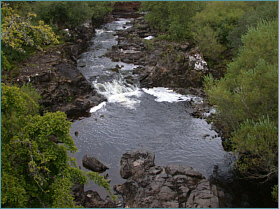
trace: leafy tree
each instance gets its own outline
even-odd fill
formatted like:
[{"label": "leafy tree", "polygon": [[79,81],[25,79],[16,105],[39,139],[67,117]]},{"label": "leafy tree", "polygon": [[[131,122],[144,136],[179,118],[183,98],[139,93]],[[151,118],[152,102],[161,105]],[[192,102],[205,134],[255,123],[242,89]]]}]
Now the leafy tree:
[{"label": "leafy tree", "polygon": [[222,127],[226,137],[230,137],[234,148],[239,156],[239,160],[237,164],[237,169],[247,177],[265,180],[278,175],[277,174],[278,145],[277,141],[278,111],[278,51],[277,47],[278,43],[278,21],[275,20],[270,22],[260,21],[256,27],[250,27],[246,35],[242,37],[243,46],[241,48],[238,56],[228,67],[228,71],[224,78],[220,79],[219,81],[215,80],[210,76],[206,77],[205,90],[209,98],[210,104],[217,104],[217,114],[215,119],[215,123]]},{"label": "leafy tree", "polygon": [[237,2],[225,1],[227,2],[219,1],[215,2],[206,2],[206,5],[203,11],[197,13],[193,18],[193,22],[191,27],[193,34],[194,39],[201,49],[202,53],[207,57],[211,59],[215,59],[221,57],[222,53],[226,50],[228,46],[228,42],[227,37],[229,33],[233,28],[237,22],[239,17],[241,17],[249,7],[249,2]]},{"label": "leafy tree", "polygon": [[178,41],[186,39],[192,38],[192,35],[190,25],[192,18],[193,17],[194,17],[197,12],[202,10],[204,6],[204,2],[197,2],[193,1],[179,2],[174,1],[172,2],[168,2],[169,6],[169,10],[170,14],[169,18],[170,22],[169,28],[168,30],[173,40]]},{"label": "leafy tree", "polygon": [[87,1],[87,3],[90,8],[92,13],[91,16],[92,22],[97,21],[98,21],[104,17],[106,15],[113,10],[113,2],[107,1]]},{"label": "leafy tree", "polygon": [[2,50],[1,51],[1,69],[7,71],[9,71],[11,68],[11,66],[7,58]]},{"label": "leafy tree", "polygon": [[16,13],[20,15],[20,16],[27,17],[28,13],[32,12],[33,10],[33,5],[36,3],[33,1],[1,1],[4,2],[6,4],[8,4],[10,8],[11,7],[15,12]]},{"label": "leafy tree", "polygon": [[41,45],[44,44],[54,44],[58,43],[57,37],[52,31],[51,27],[44,25],[44,21],[39,21],[37,26],[31,24],[31,19],[37,15],[35,14],[28,13],[27,18],[22,17],[16,14],[15,14],[14,10],[10,8],[7,4],[2,4],[1,13],[1,44],[11,47],[13,49],[25,53],[23,46],[28,46],[35,47],[40,50],[42,50]]},{"label": "leafy tree", "polygon": [[262,20],[269,21],[271,21],[278,18],[278,2],[274,1],[261,1],[257,2],[254,2],[253,6],[249,7],[249,10],[242,15],[238,20],[236,25],[234,27],[229,33],[227,37],[230,47],[232,47],[234,54],[237,55],[239,46],[240,47],[241,45],[242,47],[241,36],[247,33],[248,29],[248,27],[252,27],[250,26],[256,27],[258,22]]},{"label": "leafy tree", "polygon": [[252,120],[248,120],[241,124],[239,129],[234,133],[231,139],[234,148],[237,153],[239,153],[238,160],[235,166],[242,175],[249,179],[258,179],[262,181],[270,180],[278,176],[278,136],[278,129],[276,125],[267,118],[263,118],[257,122],[253,122]]},{"label": "leafy tree", "polygon": [[[58,43],[57,37],[58,38],[52,30],[52,28],[40,21],[35,25],[32,23],[34,18],[37,14],[32,14],[30,13],[25,17],[19,15],[10,7],[8,3],[3,3],[2,1],[1,8],[1,61],[1,72],[4,74],[5,71],[10,71],[13,69],[15,63],[23,60],[27,58],[30,54],[36,50],[42,50],[43,45],[54,44]],[[15,71],[11,71],[11,75],[12,77],[14,73],[18,73]],[[13,4],[15,8],[17,5],[22,5],[20,4]]]},{"label": "leafy tree", "polygon": [[44,2],[37,2],[35,6],[35,11],[38,15],[38,19],[42,19],[47,23],[57,25],[58,29],[62,29],[66,27],[69,28],[73,28],[80,25],[86,21],[91,19],[93,20],[98,20],[105,16],[108,12],[112,11],[111,2],[101,2],[79,1],[59,1],[55,2],[51,1]]},{"label": "leafy tree", "polygon": [[62,29],[66,27],[71,28],[75,27],[83,23],[87,20],[91,18],[91,13],[92,15],[90,8],[86,2],[82,1],[47,1],[43,2],[37,2],[35,8],[35,13],[38,14],[38,19],[40,19],[44,21],[49,24],[53,23],[58,25],[59,29]]},{"label": "leafy tree", "polygon": [[277,94],[278,90],[277,81],[278,74],[277,70],[278,66],[277,61],[278,52],[276,47],[278,42],[277,21],[271,22],[260,22],[256,28],[253,27],[249,28],[247,35],[243,36],[243,42],[244,46],[240,49],[240,54],[228,67],[227,73],[224,78],[220,79],[219,81],[215,80],[210,76],[206,78],[205,89],[209,97],[210,102],[217,105],[219,111],[217,119],[223,125],[224,131],[228,134],[238,128],[240,123],[248,119],[258,120],[263,115],[269,115],[270,119],[273,121],[277,120]]},{"label": "leafy tree", "polygon": [[168,16],[169,18],[168,2],[163,1],[155,2],[151,2],[143,1],[142,3],[141,1],[142,9],[142,10],[146,10],[149,11],[145,16],[145,18],[151,26],[158,29],[163,32],[166,32],[169,26],[169,23]]},{"label": "leafy tree", "polygon": [[1,174],[2,178],[1,185],[1,207],[75,207],[71,190],[74,180],[83,183],[87,183],[88,177],[99,185],[103,186],[111,194],[109,183],[101,176],[98,173],[81,171],[76,165],[75,159],[69,157],[67,152],[74,152],[77,150],[72,139],[69,134],[70,124],[66,119],[66,114],[61,112],[51,113],[47,113],[43,116],[38,115],[38,105],[32,98],[39,99],[34,93],[23,93],[31,87],[24,87],[23,91],[16,87],[9,87],[2,83],[1,90]]},{"label": "leafy tree", "polygon": [[166,37],[169,39],[177,41],[182,41],[187,38],[191,38],[191,31],[189,26],[192,18],[195,14],[203,8],[204,2],[185,1],[187,2],[166,2],[142,2],[142,10],[146,10],[150,11],[144,16],[150,25],[158,29],[162,32],[168,34]]}]

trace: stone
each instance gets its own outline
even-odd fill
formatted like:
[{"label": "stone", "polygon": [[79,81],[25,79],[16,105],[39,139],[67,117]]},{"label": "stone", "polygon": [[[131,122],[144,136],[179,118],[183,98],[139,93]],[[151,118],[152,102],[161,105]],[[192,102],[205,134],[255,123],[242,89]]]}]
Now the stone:
[{"label": "stone", "polygon": [[91,157],[87,155],[85,155],[82,160],[83,166],[86,168],[95,172],[102,172],[108,169],[109,169],[109,167],[96,158],[95,157]]},{"label": "stone", "polygon": [[120,163],[121,167],[120,170],[120,174],[122,178],[126,179],[132,176],[136,177],[141,175],[142,174],[151,167],[155,165],[154,164],[155,157],[154,153],[149,152],[144,150],[137,150],[135,151],[131,151],[124,154],[121,159]]},{"label": "stone", "polygon": [[219,207],[219,203],[218,190],[216,186],[211,184],[203,175],[189,166],[172,164],[165,167],[157,166],[154,164],[155,154],[144,150],[134,150],[136,151],[131,151],[124,154],[121,159],[121,176],[127,180],[124,184],[115,186],[114,190],[123,197],[123,203],[125,207],[148,208],[152,207],[159,208],[172,207],[170,208],[187,207]]}]

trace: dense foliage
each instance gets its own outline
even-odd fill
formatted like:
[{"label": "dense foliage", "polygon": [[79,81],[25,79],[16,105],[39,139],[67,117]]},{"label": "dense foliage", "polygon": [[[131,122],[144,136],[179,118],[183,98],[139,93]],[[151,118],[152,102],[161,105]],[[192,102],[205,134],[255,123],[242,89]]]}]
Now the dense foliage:
[{"label": "dense foliage", "polygon": [[163,35],[160,36],[170,40],[181,41],[186,40],[194,41],[208,61],[213,60],[218,60],[218,62],[223,62],[224,58],[231,57],[232,51],[236,55],[241,44],[241,36],[247,32],[247,26],[256,26],[259,20],[265,20],[269,21],[278,17],[278,3],[269,1],[265,2],[233,1],[217,1],[199,2],[189,1],[179,2],[142,2],[143,9],[141,10],[149,12],[144,16],[150,25],[160,30]]},{"label": "dense foliage", "polygon": [[217,105],[217,114],[215,119],[215,123],[222,127],[226,137],[231,137],[232,146],[239,155],[236,167],[241,174],[247,178],[265,181],[278,177],[278,47],[278,20],[268,21],[260,21],[256,27],[249,27],[246,35],[242,36],[243,45],[239,50],[239,54],[229,66],[225,77],[219,80],[215,80],[210,76],[206,78],[205,86],[205,90],[209,98],[210,103]]},{"label": "dense foliage", "polygon": [[68,28],[72,28],[80,25],[87,21],[92,19],[93,21],[104,16],[112,10],[111,2],[97,2],[75,1],[46,1],[44,2],[37,2],[34,9],[39,19],[43,20],[49,24],[57,25],[59,29]]},{"label": "dense foliage", "polygon": [[15,59],[16,54],[22,54],[26,53],[26,50],[31,48],[36,49],[42,50],[42,45],[54,44],[58,43],[57,37],[52,30],[51,26],[45,25],[43,21],[38,21],[36,26],[31,23],[32,18],[36,17],[36,14],[28,13],[27,17],[23,17],[15,13],[15,11],[7,4],[3,3],[1,9],[1,46],[3,53],[1,50],[1,57],[4,61],[0,66],[5,69],[2,70],[9,70],[9,63]]},{"label": "dense foliage", "polygon": [[[77,182],[86,184],[89,179],[93,181],[98,185],[104,187],[114,200],[115,196],[111,192],[110,184],[98,173],[81,171],[76,165],[75,159],[68,156],[68,152],[74,152],[77,150],[72,139],[69,134],[70,124],[66,118],[66,114],[61,112],[50,113],[40,116],[38,103],[39,97],[34,88],[28,85],[24,85],[20,88],[2,83],[1,86],[1,206],[17,208],[24,207],[33,207],[37,208],[48,207],[56,207],[60,208],[69,207],[76,207],[71,192],[71,188],[74,182]],[[46,46],[51,45],[58,44],[58,37],[49,25],[44,24],[41,18],[32,11],[49,12],[56,8],[55,13],[45,13],[47,19],[47,15],[58,15],[57,20],[64,26],[77,26],[81,24],[85,21],[92,18],[100,18],[108,12],[110,3],[83,2],[2,2],[1,7],[1,70],[6,72],[13,71],[14,64],[19,61],[28,57],[37,50],[43,50]],[[53,26],[53,17],[45,20]],[[12,73],[7,75],[12,76]]]},{"label": "dense foliage", "polygon": [[[64,42],[68,37],[63,29],[68,28],[73,28],[79,26],[84,23],[92,21],[94,23],[101,20],[108,12],[112,11],[112,2],[88,2],[66,1],[41,1],[33,2],[13,1],[11,2],[2,2],[1,7],[1,67],[2,71],[9,71],[13,69],[17,62],[26,59],[37,50],[42,50],[49,45],[54,45],[60,42]],[[10,73],[11,77],[16,76],[18,74],[15,70]]]},{"label": "dense foliage", "polygon": [[278,92],[277,79],[278,75],[277,70],[278,66],[277,61],[277,39],[278,35],[277,30],[277,21],[271,22],[260,22],[257,27],[251,27],[246,35],[242,38],[244,45],[241,49],[238,56],[228,67],[226,76],[218,81],[208,77],[206,84],[206,91],[212,104],[217,104],[219,109],[218,118],[223,125],[223,129],[226,133],[230,133],[238,128],[240,123],[248,119],[258,120],[264,115],[268,115],[273,121],[277,120],[277,90]]},{"label": "dense foliage", "polygon": [[204,7],[204,2],[187,1],[183,2],[177,1],[170,2],[166,1],[152,2],[147,2],[143,1],[142,4],[142,11],[148,10],[149,11],[145,16],[146,20],[148,21],[150,25],[158,29],[164,34],[163,37],[171,40],[180,41],[184,39],[189,38],[192,36],[189,22],[190,23],[193,16]]},{"label": "dense foliage", "polygon": [[217,1],[215,2],[211,2],[206,5],[205,9],[198,13],[193,17],[193,22],[191,27],[193,32],[193,37],[201,49],[202,53],[207,57],[213,59],[220,58],[221,54],[228,48],[228,42],[227,37],[230,31],[232,30],[238,19],[240,17],[244,14],[248,7],[249,2],[245,2],[241,1],[237,2],[230,2],[232,1],[222,2]]},{"label": "dense foliage", "polygon": [[38,115],[38,104],[34,101],[39,98],[34,89],[29,86],[24,86],[21,90],[17,87],[9,87],[2,83],[1,88],[1,186],[1,207],[35,207],[39,208],[44,207],[75,207],[71,193],[71,188],[74,181],[82,183],[87,183],[88,177],[99,185],[104,187],[110,194],[111,192],[109,183],[101,176],[98,173],[81,171],[75,164],[75,159],[68,157],[68,152],[74,152],[77,150],[72,139],[69,134],[70,124],[66,119],[66,114],[61,112],[51,113],[47,113],[43,116]]}]

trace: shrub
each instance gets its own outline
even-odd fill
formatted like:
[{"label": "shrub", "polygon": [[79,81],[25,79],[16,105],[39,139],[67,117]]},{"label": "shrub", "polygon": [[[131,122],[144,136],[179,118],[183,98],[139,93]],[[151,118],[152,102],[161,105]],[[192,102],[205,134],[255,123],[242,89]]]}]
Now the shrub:
[{"label": "shrub", "polygon": [[278,136],[278,130],[277,125],[271,122],[268,117],[262,119],[257,122],[253,122],[252,120],[248,120],[241,124],[239,129],[233,133],[231,140],[233,144],[233,147],[238,155],[238,159],[236,165],[237,170],[244,176],[249,179],[257,179],[262,181],[266,181],[278,176]]}]

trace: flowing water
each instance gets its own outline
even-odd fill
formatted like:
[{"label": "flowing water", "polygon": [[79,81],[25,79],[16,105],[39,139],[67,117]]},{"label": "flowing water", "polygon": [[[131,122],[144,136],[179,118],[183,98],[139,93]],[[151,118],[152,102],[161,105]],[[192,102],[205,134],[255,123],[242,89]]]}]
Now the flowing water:
[{"label": "flowing water", "polygon": [[[172,163],[190,166],[199,171],[207,178],[213,177],[225,181],[230,181],[233,177],[232,171],[233,155],[223,150],[221,139],[215,131],[211,130],[211,126],[203,119],[194,118],[186,111],[190,100],[197,102],[203,102],[202,98],[198,98],[190,95],[181,95],[176,93],[169,89],[163,88],[141,89],[138,83],[131,84],[125,81],[126,76],[133,77],[136,82],[136,75],[133,74],[133,70],[138,66],[121,62],[113,62],[108,58],[104,56],[108,49],[117,44],[117,36],[115,35],[117,30],[124,30],[131,27],[130,19],[119,18],[117,21],[103,25],[100,29],[96,30],[96,34],[92,41],[92,45],[88,51],[82,54],[78,62],[79,69],[86,78],[95,88],[98,92],[106,97],[107,101],[91,109],[89,117],[83,117],[73,122],[70,132],[79,151],[73,155],[77,158],[78,164],[85,170],[82,166],[82,157],[87,154],[94,157],[98,157],[101,161],[109,165],[110,169],[106,171],[109,175],[112,186],[126,181],[120,178],[119,170],[121,156],[126,152],[135,149],[142,149],[154,152],[156,165],[164,166]],[[103,190],[92,183],[84,188],[97,190],[104,197],[105,194]],[[121,66],[119,73],[112,70],[116,65]],[[76,131],[79,132],[78,136],[74,136]]]}]

